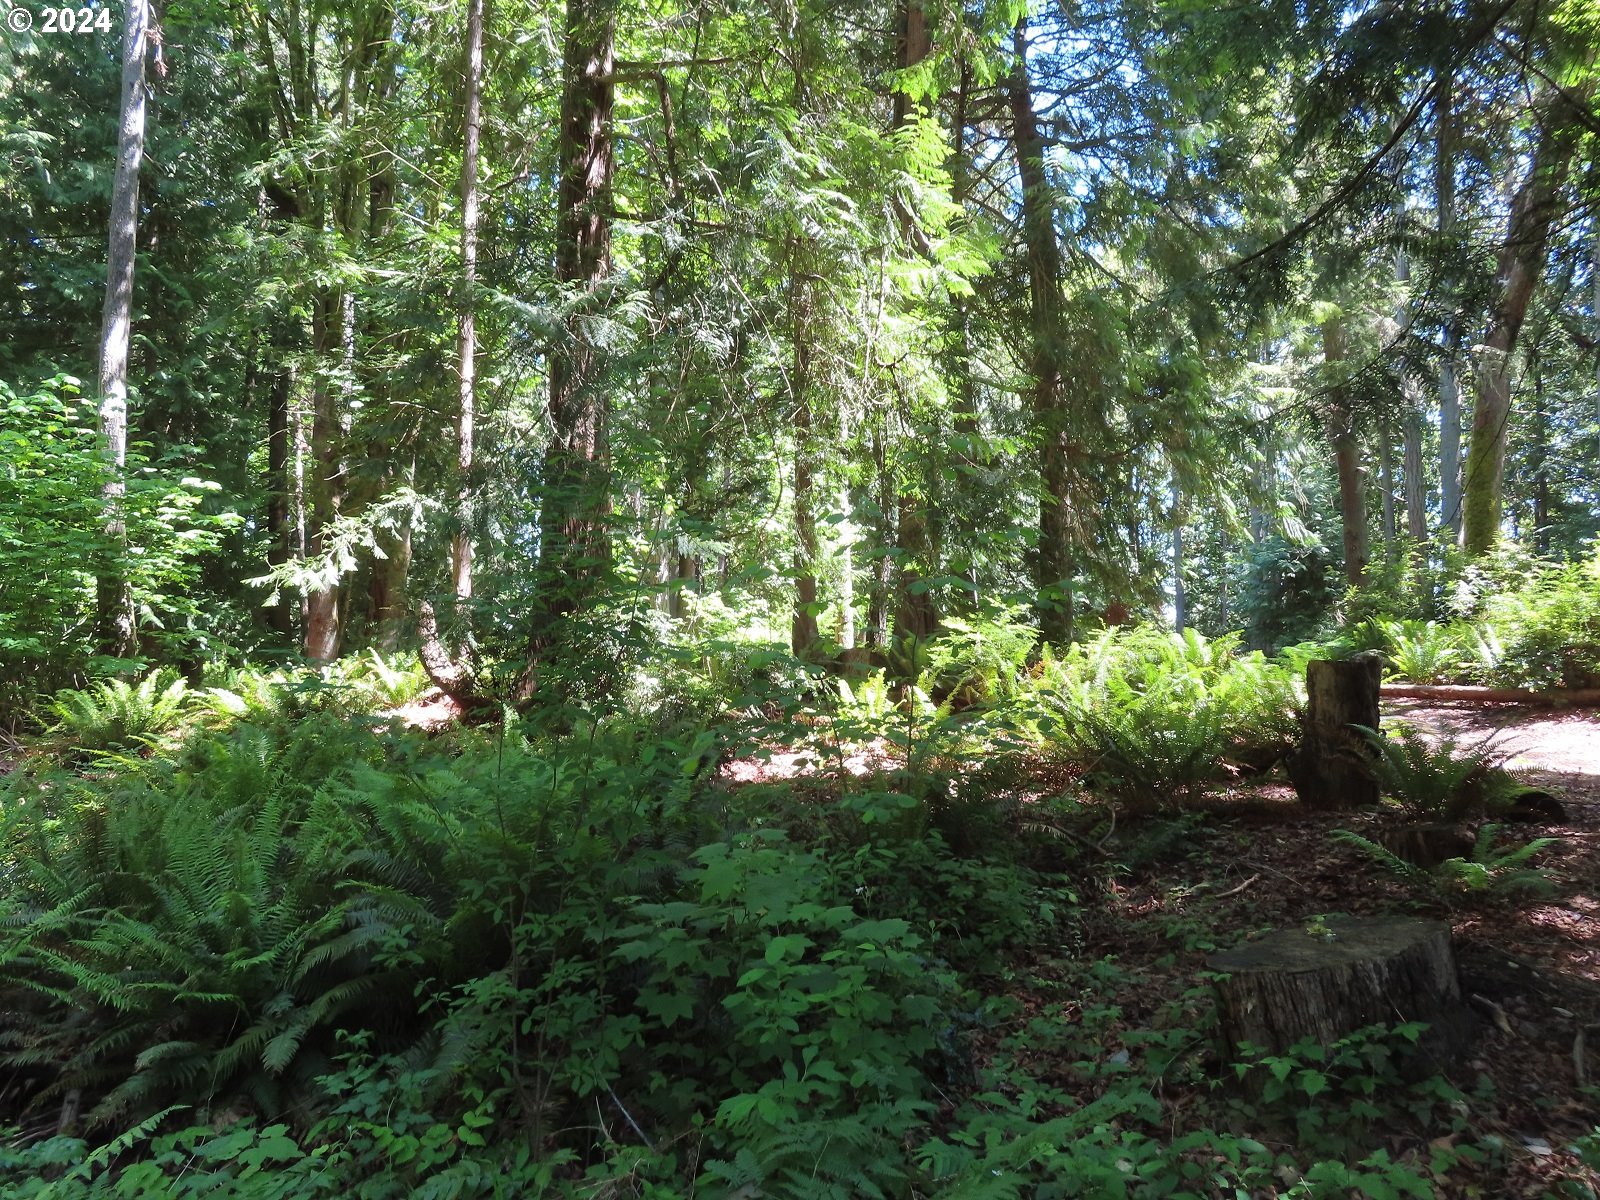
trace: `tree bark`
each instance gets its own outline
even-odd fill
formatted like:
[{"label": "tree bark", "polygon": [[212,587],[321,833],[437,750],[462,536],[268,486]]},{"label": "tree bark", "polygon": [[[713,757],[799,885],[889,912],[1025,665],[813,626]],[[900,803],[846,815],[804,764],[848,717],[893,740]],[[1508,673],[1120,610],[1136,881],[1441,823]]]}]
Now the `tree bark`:
[{"label": "tree bark", "polygon": [[1402,468],[1407,532],[1420,566],[1425,561],[1427,537],[1426,487],[1423,458],[1423,416],[1420,404],[1421,397],[1413,390],[1406,396],[1402,430],[1403,448]]},{"label": "tree bark", "polygon": [[[1462,427],[1457,362],[1460,351],[1461,335],[1455,319],[1451,318],[1446,325],[1439,381],[1440,427],[1441,521],[1453,541],[1459,537],[1461,526],[1461,436]],[[1455,155],[1456,121],[1453,109],[1452,89],[1448,81],[1440,93],[1435,162],[1436,202],[1440,240],[1445,243],[1454,236],[1456,223],[1455,200]]]},{"label": "tree bark", "polygon": [[[309,464],[312,476],[307,489],[307,556],[316,559],[329,553],[328,536],[341,508],[343,487],[342,452],[343,431],[340,418],[338,389],[332,386],[325,370],[318,369],[313,380]],[[329,662],[338,656],[341,645],[341,587],[331,563],[325,577],[306,594],[304,655],[315,662]],[[335,298],[325,295],[319,298],[313,317],[313,349],[318,363],[324,363],[333,343]]]},{"label": "tree bark", "polygon": [[[609,495],[608,404],[601,382],[601,355],[578,312],[565,322],[564,336],[550,348],[548,406],[551,439],[544,456],[537,608],[530,644],[530,664],[521,691],[528,695],[541,657],[553,642],[557,621],[586,604],[610,566],[610,550],[606,522],[611,508]],[[582,307],[592,307],[611,267],[610,197],[614,167],[612,120],[614,101],[616,0],[567,0],[564,81],[558,136],[560,171],[556,233],[556,277]]]},{"label": "tree bark", "polygon": [[1224,975],[1215,982],[1222,1034],[1230,1048],[1245,1042],[1277,1056],[1309,1038],[1325,1046],[1364,1027],[1420,1021],[1431,1025],[1421,1047],[1430,1057],[1448,1059],[1466,1047],[1473,1023],[1463,1010],[1448,924],[1407,917],[1332,917],[1325,920],[1325,930],[1283,929],[1242,947],[1209,957],[1207,967]]},{"label": "tree bark", "polygon": [[1352,726],[1358,725],[1377,731],[1380,722],[1379,697],[1382,658],[1375,654],[1363,654],[1344,661],[1316,660],[1307,664],[1306,679],[1308,700],[1300,745],[1286,767],[1301,802],[1317,810],[1344,809],[1378,804],[1380,793],[1371,765],[1376,751]]},{"label": "tree bark", "polygon": [[107,287],[103,309],[99,364],[99,424],[108,473],[102,488],[106,518],[105,530],[111,561],[103,566],[97,580],[98,641],[104,653],[121,658],[131,657],[136,648],[136,621],[132,591],[124,569],[128,535],[123,514],[128,423],[127,386],[138,219],[139,178],[145,139],[145,63],[150,11],[147,0],[129,0],[124,31],[118,145],[109,219]]},{"label": "tree bark", "polygon": [[[1341,379],[1330,382],[1333,398],[1329,419],[1331,440],[1338,478],[1343,539],[1345,580],[1350,588],[1360,588],[1364,582],[1369,556],[1364,470],[1361,462],[1360,443],[1355,426],[1355,415],[1347,396],[1347,386]],[[1342,319],[1335,318],[1323,324],[1324,358],[1329,366],[1341,371],[1347,353]]]},{"label": "tree bark", "polygon": [[1012,123],[1012,140],[1020,177],[1023,229],[1030,289],[1030,336],[1031,414],[1040,445],[1040,519],[1035,567],[1038,617],[1043,640],[1060,645],[1071,641],[1073,629],[1071,579],[1073,572],[1069,446],[1070,424],[1063,398],[1061,259],[1054,223],[1055,208],[1045,167],[1045,146],[1034,111],[1027,63],[1026,18],[1018,20],[1014,32],[1014,60],[1007,87]]},{"label": "tree bark", "polygon": [[1398,559],[1398,545],[1396,531],[1396,512],[1394,478],[1393,441],[1388,420],[1382,420],[1378,424],[1380,485],[1382,489],[1380,515],[1384,557],[1386,562],[1392,562]]},{"label": "tree bark", "polygon": [[1180,497],[1176,480],[1173,489],[1173,506],[1172,543],[1174,631],[1182,634],[1187,624],[1188,615],[1187,594],[1184,581],[1186,567],[1183,528],[1184,522],[1179,501]]},{"label": "tree bark", "polygon": [[790,283],[790,326],[793,348],[790,378],[792,423],[795,433],[794,500],[793,512],[796,541],[793,563],[795,597],[791,628],[791,651],[799,658],[812,656],[820,639],[817,617],[818,585],[816,566],[820,550],[816,527],[814,485],[816,454],[810,394],[811,353],[808,300],[804,278],[797,270]]},{"label": "tree bark", "polygon": [[1534,481],[1533,504],[1533,540],[1536,553],[1542,557],[1550,553],[1550,462],[1549,414],[1547,410],[1542,377],[1537,354],[1529,354],[1529,369],[1533,379],[1533,418],[1531,429],[1533,444],[1529,457]]},{"label": "tree bark", "polygon": [[1403,683],[1386,683],[1381,686],[1381,696],[1386,699],[1410,699],[1452,703],[1510,704],[1547,707],[1584,707],[1600,705],[1600,689],[1572,688],[1543,692],[1517,688],[1500,688],[1460,685],[1434,685]]},{"label": "tree bark", "polygon": [[[903,485],[897,499],[898,516],[897,530],[901,552],[896,590],[895,642],[926,640],[937,631],[938,617],[932,594],[921,583],[923,569],[931,564],[930,514],[927,496]],[[897,49],[897,63],[902,70],[914,67],[925,59],[931,48],[924,10],[920,0],[904,0],[900,18],[901,26]],[[893,125],[898,130],[908,123],[914,111],[906,92],[895,91]],[[905,214],[903,222],[909,235],[911,218]]]},{"label": "tree bark", "polygon": [[368,593],[368,618],[373,644],[384,653],[393,653],[399,648],[408,623],[408,599],[407,594],[412,553],[412,530],[408,519],[398,529],[378,531],[377,543],[380,553],[371,564]]},{"label": "tree bark", "polygon": [[475,368],[476,344],[476,298],[479,209],[478,176],[481,119],[481,82],[483,58],[484,0],[467,0],[464,143],[460,182],[463,212],[461,238],[462,268],[458,337],[457,490],[457,528],[452,540],[451,567],[453,590],[459,603],[472,599],[474,546],[471,537],[471,475],[473,471],[476,405]]},{"label": "tree bark", "polygon": [[[266,529],[268,537],[267,560],[270,569],[277,570],[290,561],[295,549],[296,538],[292,510],[295,487],[292,452],[291,411],[295,379],[292,366],[281,361],[282,349],[275,344],[274,349],[281,357],[273,376],[268,405],[267,443],[267,486]],[[293,608],[281,590],[277,602],[267,609],[268,623],[273,630],[286,639],[293,636]]]},{"label": "tree bark", "polygon": [[1544,267],[1546,242],[1559,207],[1559,194],[1582,134],[1582,126],[1567,112],[1565,99],[1548,99],[1539,106],[1543,127],[1532,165],[1512,201],[1506,237],[1499,254],[1494,296],[1477,371],[1473,422],[1463,490],[1462,545],[1470,556],[1479,557],[1491,550],[1498,539],[1503,510],[1504,471],[1511,410],[1512,361],[1528,308]]}]

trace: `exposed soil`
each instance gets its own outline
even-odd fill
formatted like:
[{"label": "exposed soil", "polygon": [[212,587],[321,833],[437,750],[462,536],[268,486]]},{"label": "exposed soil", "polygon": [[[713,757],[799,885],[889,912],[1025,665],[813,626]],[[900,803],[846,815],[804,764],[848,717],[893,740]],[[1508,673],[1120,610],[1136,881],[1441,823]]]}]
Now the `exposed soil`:
[{"label": "exposed soil", "polygon": [[[1122,966],[1150,982],[1123,1005],[1129,1029],[1156,1018],[1161,1002],[1179,995],[1201,977],[1208,953],[1270,929],[1299,925],[1318,914],[1375,915],[1410,911],[1451,920],[1463,989],[1481,1023],[1470,1058],[1447,1071],[1454,1084],[1471,1094],[1487,1079],[1493,1091],[1472,1101],[1472,1134],[1500,1138],[1505,1153],[1492,1178],[1467,1179],[1459,1169],[1438,1184],[1440,1196],[1600,1195],[1600,1178],[1570,1153],[1570,1143],[1600,1126],[1600,884],[1600,718],[1591,712],[1565,713],[1502,706],[1389,704],[1384,715],[1471,745],[1490,734],[1516,777],[1556,794],[1568,817],[1561,825],[1507,825],[1502,833],[1510,845],[1549,835],[1561,840],[1534,860],[1557,885],[1553,895],[1534,898],[1420,895],[1353,847],[1329,838],[1342,827],[1373,837],[1401,819],[1388,813],[1312,813],[1300,807],[1288,787],[1272,784],[1240,785],[1211,798],[1204,823],[1186,831],[1174,851],[1113,881],[1090,934],[1089,955],[1115,955]],[[1389,1147],[1391,1156],[1425,1162],[1429,1145],[1422,1130],[1396,1131]],[[1126,834],[1131,848],[1158,818],[1150,818]]]}]

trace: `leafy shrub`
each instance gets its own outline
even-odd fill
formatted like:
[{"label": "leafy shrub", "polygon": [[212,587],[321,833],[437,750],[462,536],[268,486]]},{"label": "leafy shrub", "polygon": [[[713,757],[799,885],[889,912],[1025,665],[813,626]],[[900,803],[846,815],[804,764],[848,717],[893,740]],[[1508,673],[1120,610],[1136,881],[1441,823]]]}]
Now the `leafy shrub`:
[{"label": "leafy shrub", "polygon": [[1061,712],[1067,743],[1106,792],[1122,800],[1167,803],[1187,800],[1218,779],[1228,758],[1265,764],[1292,746],[1296,731],[1297,684],[1289,673],[1256,653],[1240,655],[1236,634],[1210,641],[1192,629],[1179,636],[1148,628],[1107,631],[1091,642],[1070,646],[1059,659],[1046,658],[1041,668],[1040,693]]},{"label": "leafy shrub", "polygon": [[1480,827],[1470,856],[1450,858],[1432,868],[1418,867],[1371,840],[1348,830],[1337,830],[1332,836],[1363,851],[1377,863],[1426,893],[1451,897],[1462,894],[1497,895],[1521,892],[1548,895],[1554,890],[1554,884],[1544,870],[1527,865],[1537,854],[1557,843],[1559,839],[1544,837],[1501,851],[1495,845],[1502,827],[1486,822]]},{"label": "leafy shrub", "polygon": [[1495,682],[1534,688],[1580,688],[1600,686],[1600,554],[1586,562],[1541,567],[1519,585],[1494,592],[1483,605],[1482,619],[1496,631],[1501,647]]},{"label": "leafy shrub", "polygon": [[315,787],[373,750],[374,737],[346,727],[313,721],[285,743],[250,725],[192,745],[175,761],[126,776],[109,792],[46,777],[7,806],[3,845],[9,862],[23,864],[2,904],[7,935],[0,953],[8,980],[30,991],[34,1000],[7,1015],[3,1036],[11,1063],[48,1068],[50,1078],[35,1104],[77,1088],[92,1098],[87,1117],[93,1125],[144,1115],[164,1103],[246,1096],[258,1112],[277,1112],[323,1068],[331,1028],[391,982],[370,956],[393,932],[343,887],[348,855],[358,839],[339,840],[328,807],[314,802]]},{"label": "leafy shrub", "polygon": [[1386,654],[1392,673],[1398,678],[1421,684],[1440,683],[1459,676],[1466,660],[1458,631],[1431,621],[1374,618],[1371,623],[1380,635],[1378,648]]},{"label": "leafy shrub", "polygon": [[1015,696],[1026,673],[1027,663],[1038,642],[1038,631],[1025,622],[1023,610],[1009,607],[989,616],[967,619],[955,616],[947,617],[939,634],[925,643],[918,685],[930,696],[947,697],[956,708],[999,701]]},{"label": "leafy shrub", "polygon": [[195,591],[200,559],[218,547],[223,532],[240,521],[235,513],[207,513],[200,505],[212,485],[149,462],[142,445],[129,446],[122,513],[132,553],[107,541],[101,491],[105,470],[97,439],[97,416],[94,404],[81,396],[77,379],[61,374],[26,392],[0,381],[0,547],[4,548],[6,566],[0,593],[0,711],[23,712],[27,707],[20,680],[46,692],[108,665],[97,658],[93,642],[96,572],[115,571],[128,581],[136,604],[147,616],[141,628],[146,640],[172,648],[184,646],[200,614]]},{"label": "leafy shrub", "polygon": [[185,680],[156,671],[134,685],[120,678],[103,681],[86,690],[68,689],[58,693],[48,710],[56,721],[49,732],[69,750],[85,753],[129,750],[177,727],[184,712],[188,691]]},{"label": "leafy shrub", "polygon": [[1334,557],[1316,539],[1293,541],[1277,534],[1250,545],[1239,605],[1253,646],[1269,650],[1317,637],[1328,624],[1338,598]]},{"label": "leafy shrub", "polygon": [[1392,737],[1368,728],[1357,727],[1377,753],[1373,766],[1381,791],[1417,817],[1459,820],[1474,808],[1491,806],[1500,798],[1496,791],[1495,767],[1500,758],[1491,748],[1492,737],[1466,749],[1453,735],[1427,736],[1410,725],[1398,724]]}]

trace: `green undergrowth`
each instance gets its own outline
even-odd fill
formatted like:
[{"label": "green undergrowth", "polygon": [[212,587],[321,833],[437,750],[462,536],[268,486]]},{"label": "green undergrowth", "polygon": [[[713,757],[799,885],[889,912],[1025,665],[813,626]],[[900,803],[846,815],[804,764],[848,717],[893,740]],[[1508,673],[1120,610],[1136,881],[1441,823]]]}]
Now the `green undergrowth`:
[{"label": "green undergrowth", "polygon": [[[1141,847],[1100,837],[1077,791],[1040,796],[1021,773],[1021,746],[1090,747],[1072,713],[1120,705],[1153,715],[1208,706],[1222,723],[1212,773],[1244,736],[1277,736],[1268,704],[1289,702],[1293,685],[1237,646],[1131,633],[1020,670],[1013,689],[979,712],[957,713],[870,686],[829,693],[793,663],[763,663],[767,697],[708,727],[681,706],[547,723],[513,718],[428,739],[363,712],[405,693],[403,679],[243,674],[177,694],[177,724],[105,741],[94,754],[40,753],[1,783],[0,1044],[14,1129],[0,1149],[0,1191],[22,1197],[913,1197],[1415,1196],[1456,1164],[1425,1156],[1393,1161],[1343,1084],[1295,1095],[1298,1126],[1280,1096],[1246,1102],[1233,1091],[1203,982],[1164,1005],[1126,1006],[1162,985],[1081,950],[1114,854],[1133,862]],[[817,751],[812,777],[730,787],[711,769],[719,758],[783,735]],[[1459,1128],[1442,1091],[1393,1114],[1408,1129]],[[842,768],[848,743],[886,738],[891,761],[862,776]],[[773,716],[770,697],[790,671],[799,699]]]},{"label": "green undergrowth", "polygon": [[1336,652],[1368,648],[1383,653],[1389,678],[1421,684],[1471,684],[1540,690],[1600,688],[1600,555],[1575,563],[1545,563],[1508,550],[1469,569],[1438,602],[1435,617],[1377,615],[1363,618],[1326,647]]}]

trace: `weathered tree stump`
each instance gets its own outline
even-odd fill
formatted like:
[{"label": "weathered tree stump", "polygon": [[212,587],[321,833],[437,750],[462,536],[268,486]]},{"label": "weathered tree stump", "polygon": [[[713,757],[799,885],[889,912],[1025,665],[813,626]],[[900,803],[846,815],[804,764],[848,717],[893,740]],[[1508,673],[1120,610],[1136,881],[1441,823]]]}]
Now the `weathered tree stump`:
[{"label": "weathered tree stump", "polygon": [[1470,856],[1474,847],[1474,839],[1468,835],[1456,824],[1436,822],[1415,824],[1381,831],[1377,838],[1378,843],[1401,859],[1421,868],[1430,869],[1452,858],[1465,858]]},{"label": "weathered tree stump", "polygon": [[1210,957],[1208,967],[1227,976],[1215,982],[1223,1034],[1231,1048],[1245,1041],[1276,1055],[1308,1037],[1326,1045],[1363,1027],[1421,1021],[1431,1026],[1421,1045],[1435,1059],[1450,1059],[1466,1048],[1472,1021],[1462,1004],[1448,923],[1404,917],[1364,918],[1329,917],[1324,924],[1327,933],[1298,928],[1278,931],[1257,941]]},{"label": "weathered tree stump", "polygon": [[1353,726],[1359,725],[1378,730],[1381,657],[1368,652],[1344,661],[1319,660],[1308,663],[1306,674],[1308,701],[1300,746],[1287,765],[1289,776],[1302,803],[1317,809],[1341,809],[1377,804],[1380,792],[1371,766],[1376,752]]}]

